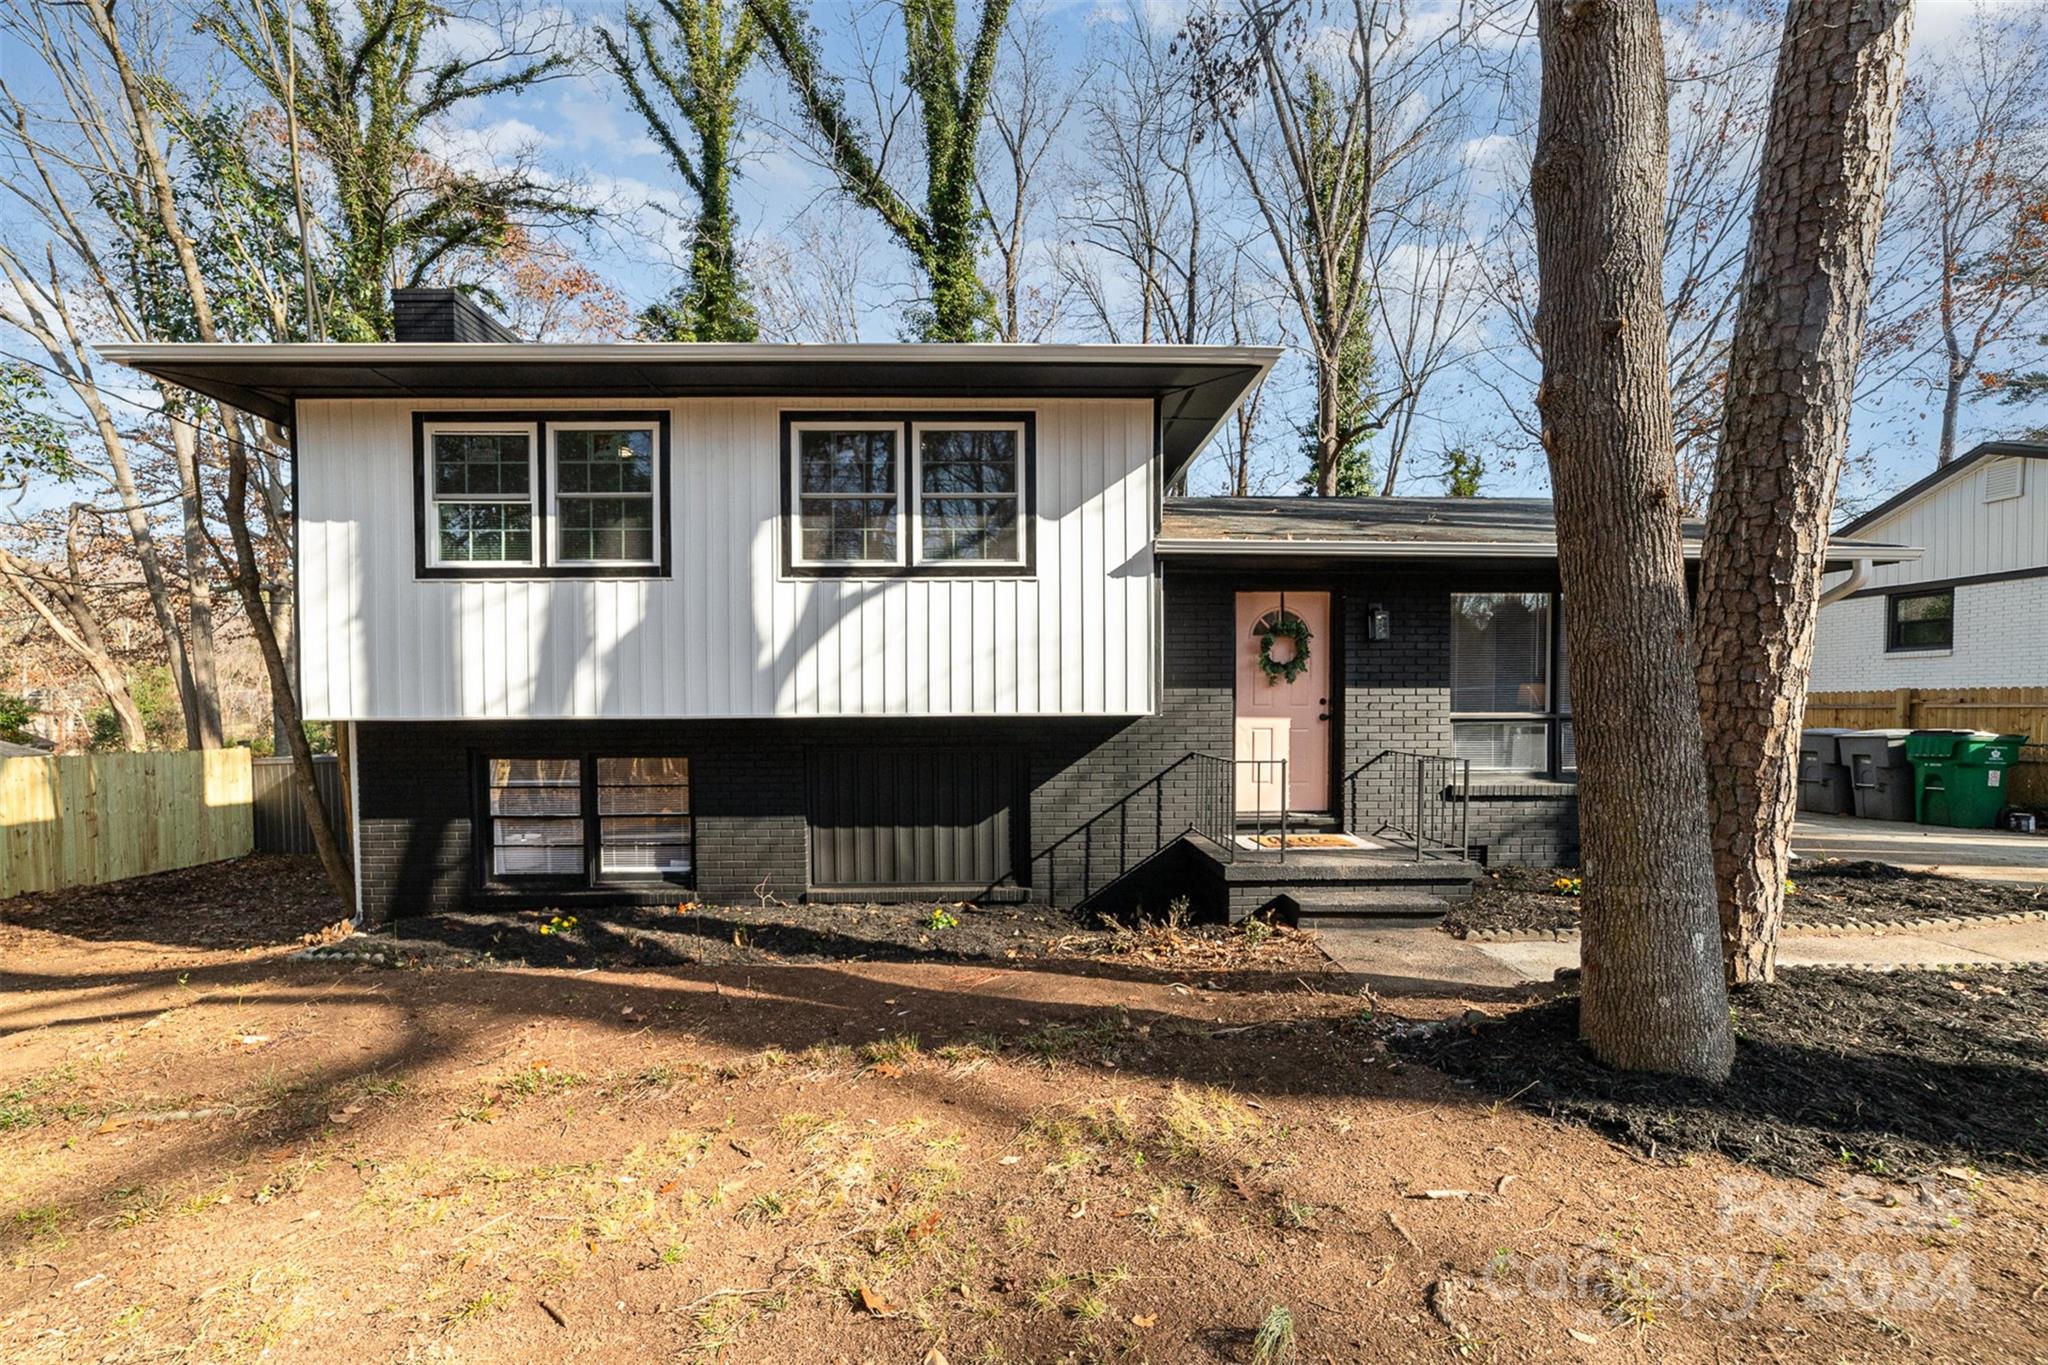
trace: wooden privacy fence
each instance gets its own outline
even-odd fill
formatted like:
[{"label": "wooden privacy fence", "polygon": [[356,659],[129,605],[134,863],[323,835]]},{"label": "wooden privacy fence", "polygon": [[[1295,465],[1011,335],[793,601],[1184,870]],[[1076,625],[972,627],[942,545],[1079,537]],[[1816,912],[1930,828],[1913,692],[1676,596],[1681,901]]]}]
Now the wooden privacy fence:
[{"label": "wooden privacy fence", "polygon": [[[254,847],[261,852],[310,854],[315,851],[309,819],[298,797],[290,757],[256,758],[252,764]],[[331,816],[331,823],[344,850],[348,847],[347,823],[343,817],[342,786],[338,760],[332,755],[315,755],[315,780]]]},{"label": "wooden privacy fence", "polygon": [[0,759],[0,897],[67,886],[100,883],[240,856],[253,850],[251,757],[245,749]]},{"label": "wooden privacy fence", "polygon": [[1963,729],[2026,735],[2029,739],[2011,776],[2009,802],[2019,807],[2048,808],[2048,687],[1979,688],[1822,692],[1808,694],[1805,724],[1809,727]]}]

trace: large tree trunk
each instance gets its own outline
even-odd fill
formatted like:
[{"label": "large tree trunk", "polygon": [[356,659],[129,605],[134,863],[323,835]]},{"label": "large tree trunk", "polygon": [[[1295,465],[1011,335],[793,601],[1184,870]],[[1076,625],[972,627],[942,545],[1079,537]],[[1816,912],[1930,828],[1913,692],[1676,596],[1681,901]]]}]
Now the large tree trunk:
[{"label": "large tree trunk", "polygon": [[224,509],[234,547],[233,578],[268,673],[274,713],[278,716],[293,762],[293,781],[323,868],[351,914],[357,909],[356,888],[351,864],[336,838],[330,813],[316,782],[313,756],[306,736],[291,674],[264,599],[262,567],[248,518],[251,455],[232,411],[222,411],[223,427],[228,455],[228,486]]},{"label": "large tree trunk", "polygon": [[215,640],[209,539],[205,525],[196,428],[188,421],[174,416],[170,423],[174,457],[178,474],[186,577],[185,590],[189,628],[188,651],[192,685],[185,709],[188,749],[219,749],[223,740]]},{"label": "large tree trunk", "polygon": [[1551,468],[1573,682],[1583,865],[1581,1037],[1608,1065],[1720,1080],[1731,1067],[1733,1043],[1717,941],[1698,707],[1678,512],[1661,272],[1667,145],[1662,45],[1654,0],[1538,0],[1542,69],[1541,121],[1531,183],[1540,278],[1537,332],[1544,367],[1538,401]]},{"label": "large tree trunk", "polygon": [[1828,527],[1848,442],[1850,417],[1910,28],[1910,0],[1793,0],[1787,14],[1729,363],[1725,413],[1701,573],[1699,669],[1724,955],[1730,982],[1773,980],[1797,784],[1798,742],[1811,663]]}]

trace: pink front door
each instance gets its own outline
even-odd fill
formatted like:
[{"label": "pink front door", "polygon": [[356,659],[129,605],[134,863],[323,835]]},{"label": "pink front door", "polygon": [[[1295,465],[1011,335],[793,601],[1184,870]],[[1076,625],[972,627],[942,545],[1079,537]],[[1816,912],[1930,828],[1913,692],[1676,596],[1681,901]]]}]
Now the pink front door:
[{"label": "pink front door", "polygon": [[[1240,592],[1236,599],[1236,758],[1286,761],[1285,807],[1296,812],[1325,812],[1331,808],[1330,733],[1333,646],[1329,636],[1331,597],[1327,592]],[[1286,618],[1296,619],[1308,630],[1308,660],[1291,681],[1262,664],[1263,639],[1274,624]],[[1277,763],[1239,765],[1238,805],[1241,812],[1276,814],[1281,800]],[[1294,640],[1280,633],[1269,651],[1273,664],[1283,665],[1293,657]]]}]

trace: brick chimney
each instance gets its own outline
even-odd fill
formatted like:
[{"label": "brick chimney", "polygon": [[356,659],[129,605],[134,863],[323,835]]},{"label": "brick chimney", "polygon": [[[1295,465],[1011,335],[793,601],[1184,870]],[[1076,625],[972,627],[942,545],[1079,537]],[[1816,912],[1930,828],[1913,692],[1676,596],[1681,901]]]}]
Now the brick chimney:
[{"label": "brick chimney", "polygon": [[483,307],[458,290],[446,288],[393,289],[394,339],[398,342],[518,342],[522,340]]}]

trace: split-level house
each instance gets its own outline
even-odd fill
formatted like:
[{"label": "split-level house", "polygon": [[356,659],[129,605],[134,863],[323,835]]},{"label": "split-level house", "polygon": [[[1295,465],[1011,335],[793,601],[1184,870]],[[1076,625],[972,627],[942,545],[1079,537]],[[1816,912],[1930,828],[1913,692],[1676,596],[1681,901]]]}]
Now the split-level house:
[{"label": "split-level house", "polygon": [[1240,915],[1272,904],[1310,914],[1410,909],[1416,889],[1456,889],[1480,862],[1571,862],[1577,841],[1571,698],[1549,503],[1482,499],[1183,499],[1164,496],[1278,356],[1271,348],[1198,346],[522,344],[452,293],[401,297],[395,343],[110,346],[109,357],[268,419],[290,434],[296,465],[299,684],[306,718],[335,723],[347,777],[347,822],[365,919],[471,905],[572,905],[621,900],[968,897],[1128,910],[1185,896],[1197,910]]}]

